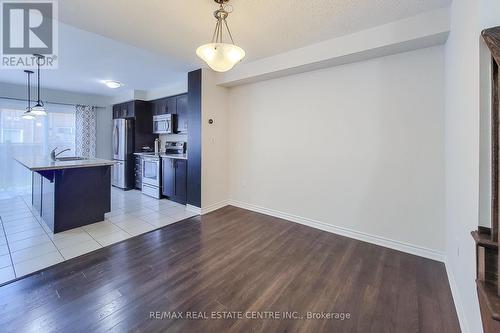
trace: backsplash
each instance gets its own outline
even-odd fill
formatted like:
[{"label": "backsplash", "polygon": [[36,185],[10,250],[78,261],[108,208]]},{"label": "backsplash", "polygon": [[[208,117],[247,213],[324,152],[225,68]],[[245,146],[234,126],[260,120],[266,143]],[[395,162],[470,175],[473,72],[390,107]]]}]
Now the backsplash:
[{"label": "backsplash", "polygon": [[161,143],[162,150],[164,148],[165,142],[170,141],[176,141],[187,142],[188,140],[188,135],[186,134],[165,134],[159,136]]}]

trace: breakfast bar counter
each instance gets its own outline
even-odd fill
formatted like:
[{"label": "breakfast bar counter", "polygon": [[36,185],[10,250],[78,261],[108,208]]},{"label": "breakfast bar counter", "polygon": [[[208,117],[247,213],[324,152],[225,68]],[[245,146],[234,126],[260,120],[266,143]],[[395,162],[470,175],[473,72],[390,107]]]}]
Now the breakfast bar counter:
[{"label": "breakfast bar counter", "polygon": [[90,224],[104,220],[104,214],[110,211],[111,205],[111,166],[115,163],[109,160],[72,158],[53,161],[49,158],[38,157],[20,158],[15,159],[22,165],[32,171],[32,204],[49,228],[56,233]]}]

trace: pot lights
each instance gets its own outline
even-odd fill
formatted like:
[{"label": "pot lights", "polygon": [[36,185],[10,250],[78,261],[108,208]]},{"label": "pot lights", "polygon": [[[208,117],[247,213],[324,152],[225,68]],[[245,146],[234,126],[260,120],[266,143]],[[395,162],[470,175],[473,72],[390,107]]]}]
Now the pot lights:
[{"label": "pot lights", "polygon": [[[220,8],[214,12],[214,15],[217,20],[211,43],[205,44],[201,46],[196,50],[196,54],[207,63],[209,67],[218,72],[226,72],[233,68],[235,64],[242,60],[245,56],[245,51],[241,48],[234,44],[233,37],[226,21],[226,19],[231,11],[227,11],[227,6],[224,5],[230,0],[213,0],[220,5]],[[223,32],[225,26],[228,36],[230,37],[231,43],[224,43]]]}]

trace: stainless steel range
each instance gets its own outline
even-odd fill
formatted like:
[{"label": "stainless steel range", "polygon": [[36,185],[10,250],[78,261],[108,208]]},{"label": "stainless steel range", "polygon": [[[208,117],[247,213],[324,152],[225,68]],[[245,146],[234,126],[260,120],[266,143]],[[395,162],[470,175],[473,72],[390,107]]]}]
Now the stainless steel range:
[{"label": "stainless steel range", "polygon": [[149,155],[142,155],[142,193],[147,195],[158,199],[161,198],[161,160],[160,156],[155,154]]},{"label": "stainless steel range", "polygon": [[150,153],[141,155],[142,177],[142,193],[155,198],[160,199],[162,195],[162,157],[175,156],[186,154],[186,142],[166,142],[164,150],[159,153],[161,154]]}]

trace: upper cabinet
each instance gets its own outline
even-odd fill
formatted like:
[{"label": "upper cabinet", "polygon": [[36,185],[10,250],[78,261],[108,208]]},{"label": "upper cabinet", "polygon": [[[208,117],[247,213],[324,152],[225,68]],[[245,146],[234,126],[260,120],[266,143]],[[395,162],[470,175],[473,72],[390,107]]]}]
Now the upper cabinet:
[{"label": "upper cabinet", "polygon": [[180,95],[158,99],[150,102],[153,115],[172,114],[176,115],[174,123],[175,123],[175,133],[188,133],[188,107],[187,94]]},{"label": "upper cabinet", "polygon": [[132,118],[135,116],[134,109],[134,101],[118,104],[113,106],[113,119],[128,118]]},{"label": "upper cabinet", "polygon": [[176,114],[176,97],[167,97],[169,98],[164,98],[152,101],[151,104],[153,112],[153,115],[172,114]]},{"label": "upper cabinet", "polygon": [[176,101],[177,121],[176,126],[176,132],[179,133],[187,133],[188,131],[188,99],[187,94],[185,95],[177,96]]},{"label": "upper cabinet", "polygon": [[120,119],[129,118],[134,119],[134,147],[135,151],[140,151],[143,146],[147,146],[152,147],[154,140],[157,136],[153,134],[153,120],[151,106],[150,102],[138,100],[113,105],[113,119]]},{"label": "upper cabinet", "polygon": [[[136,118],[144,112],[143,108],[151,111],[146,114],[151,115],[173,114],[176,115],[174,118],[175,133],[188,133],[188,98],[187,94],[182,94],[174,96],[158,99],[150,102],[138,101],[132,101],[114,105],[113,108],[113,119],[130,118]],[[151,127],[152,125],[152,118],[151,120]]]}]

